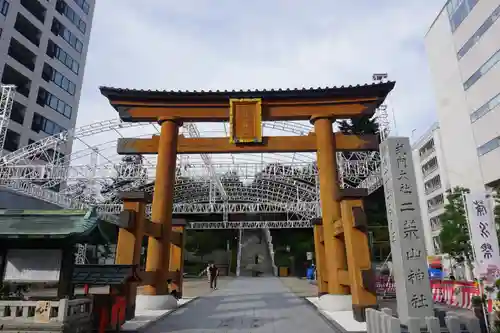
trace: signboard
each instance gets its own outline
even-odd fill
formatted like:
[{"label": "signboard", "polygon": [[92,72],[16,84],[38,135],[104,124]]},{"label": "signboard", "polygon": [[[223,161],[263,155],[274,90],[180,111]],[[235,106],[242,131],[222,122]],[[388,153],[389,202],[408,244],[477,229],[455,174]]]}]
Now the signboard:
[{"label": "signboard", "polygon": [[468,193],[464,195],[467,210],[467,214],[470,227],[471,238],[476,261],[476,270],[479,275],[486,275],[488,271],[500,269],[500,258],[499,247],[493,213],[485,192],[481,193]]},{"label": "signboard", "polygon": [[411,148],[408,137],[390,137],[380,144],[382,178],[384,182],[384,189],[390,240],[393,262],[393,271],[396,289],[397,307],[398,316],[403,324],[407,324],[409,318],[420,318],[425,325],[425,317],[434,316],[433,301],[430,284],[427,262],[422,220],[420,210]]},{"label": "signboard", "polygon": [[306,260],[312,260],[313,258],[313,252],[306,252]]},{"label": "signboard", "polygon": [[7,251],[6,264],[4,276],[4,281],[11,282],[27,283],[32,282],[58,282],[60,274],[62,258],[62,251],[57,249],[11,249]]},{"label": "signboard", "polygon": [[230,99],[230,142],[234,144],[262,143],[262,103],[261,99]]},{"label": "signboard", "polygon": [[50,320],[50,301],[38,301],[36,304],[35,310],[34,321],[37,323],[48,323]]}]

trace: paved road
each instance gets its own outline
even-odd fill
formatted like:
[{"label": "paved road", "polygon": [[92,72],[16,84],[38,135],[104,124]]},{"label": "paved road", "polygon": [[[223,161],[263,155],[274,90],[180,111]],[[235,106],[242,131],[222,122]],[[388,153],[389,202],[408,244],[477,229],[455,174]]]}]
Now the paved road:
[{"label": "paved road", "polygon": [[326,332],[330,333],[335,332],[313,308],[286,288],[278,278],[269,277],[261,278],[240,278],[232,280],[224,287],[194,301],[160,321],[146,332],[151,333],[207,333],[212,332],[217,333],[221,332],[242,333],[288,333],[297,332],[320,333]]}]

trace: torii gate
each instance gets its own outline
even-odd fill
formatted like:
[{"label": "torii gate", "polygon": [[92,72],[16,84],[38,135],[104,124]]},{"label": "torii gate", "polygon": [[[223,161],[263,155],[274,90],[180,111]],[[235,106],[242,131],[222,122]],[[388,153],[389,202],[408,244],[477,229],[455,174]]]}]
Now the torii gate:
[{"label": "torii gate", "polygon": [[[157,162],[151,222],[161,224],[161,237],[149,237],[146,271],[152,273],[155,278],[145,289],[145,294],[152,295],[166,295],[169,272],[173,195],[177,154],[226,153],[317,152],[322,212],[322,217],[315,221],[315,248],[320,296],[325,294],[339,296],[352,294],[352,309],[357,320],[364,321],[364,309],[376,306],[375,286],[366,231],[366,219],[363,211],[360,191],[339,191],[336,157],[336,151],[378,150],[377,135],[346,135],[333,132],[332,123],[337,119],[350,119],[364,115],[372,116],[394,86],[394,82],[344,87],[292,90],[182,92],[178,91],[155,91],[135,90],[101,87],[101,92],[118,112],[121,119],[126,122],[159,122],[162,132],[148,139],[126,138],[118,139],[118,154],[157,154]],[[230,121],[230,136],[214,138],[186,138],[178,133],[183,122],[221,122]],[[286,136],[262,137],[262,121],[299,121],[309,120],[314,126],[314,132],[306,136]]]}]

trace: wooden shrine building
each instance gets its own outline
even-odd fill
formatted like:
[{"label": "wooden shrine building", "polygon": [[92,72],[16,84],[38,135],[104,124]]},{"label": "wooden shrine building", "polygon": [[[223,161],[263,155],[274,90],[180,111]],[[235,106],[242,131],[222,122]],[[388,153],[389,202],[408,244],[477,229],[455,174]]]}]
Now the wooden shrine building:
[{"label": "wooden shrine building", "polygon": [[[159,224],[163,231],[160,238],[149,237],[146,271],[156,271],[155,280],[148,285],[146,291],[150,295],[164,295],[167,291],[165,282],[169,272],[173,194],[175,179],[176,154],[184,154],[316,152],[319,172],[322,217],[316,224],[315,240],[319,287],[321,294],[338,295],[352,295],[353,309],[357,320],[364,320],[364,308],[376,306],[376,298],[371,286],[373,281],[366,229],[363,225],[361,192],[342,193],[339,189],[336,156],[336,151],[378,150],[378,138],[374,135],[346,135],[333,132],[332,123],[338,119],[350,119],[362,116],[372,116],[394,86],[394,82],[343,87],[286,90],[220,91],[197,92],[193,91],[149,91],[101,87],[101,92],[118,112],[121,119],[126,122],[158,122],[161,126],[161,133],[146,139],[124,138],[118,140],[118,154],[158,154],[152,213],[152,223]],[[183,122],[230,122],[230,137],[206,138],[187,138],[179,134],[179,128]],[[277,136],[266,137],[262,135],[262,121],[310,121],[314,126],[314,132],[304,136]]]}]

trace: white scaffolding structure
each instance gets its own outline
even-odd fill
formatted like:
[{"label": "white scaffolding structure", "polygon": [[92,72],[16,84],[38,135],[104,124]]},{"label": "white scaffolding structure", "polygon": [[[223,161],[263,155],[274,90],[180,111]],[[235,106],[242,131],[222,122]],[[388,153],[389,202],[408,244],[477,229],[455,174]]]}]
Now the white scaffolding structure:
[{"label": "white scaffolding structure", "polygon": [[[149,137],[160,132],[158,125],[147,123],[124,123],[117,119],[98,122],[45,138],[4,156],[0,165],[0,187],[66,208],[83,208],[94,206],[106,217],[116,216],[122,209],[122,204],[116,194],[120,191],[137,189],[152,192],[154,187],[156,155],[134,156],[124,159],[116,154],[117,139],[121,137]],[[221,214],[221,222],[193,222],[190,226],[194,228],[233,228],[239,224],[229,221],[229,215],[236,213],[266,213],[281,214],[277,221],[242,222],[241,228],[265,228],[310,227],[309,220],[320,213],[316,160],[315,154],[308,153],[268,154],[183,155],[178,157],[174,198],[174,214]],[[370,193],[380,187],[380,152],[356,152],[351,154],[337,154],[339,176],[342,186],[366,187]],[[264,135],[305,135],[313,131],[313,127],[305,122],[277,122],[263,122]],[[188,123],[181,128],[182,135],[193,137],[227,136],[227,123],[221,130]],[[384,135],[388,132],[388,123],[384,122],[384,104],[376,114]],[[61,147],[73,143],[73,152],[61,157]]]},{"label": "white scaffolding structure", "polygon": [[1,85],[0,106],[0,158],[3,154],[3,150],[5,143],[8,127],[10,120],[12,107],[15,94],[15,85]]}]

